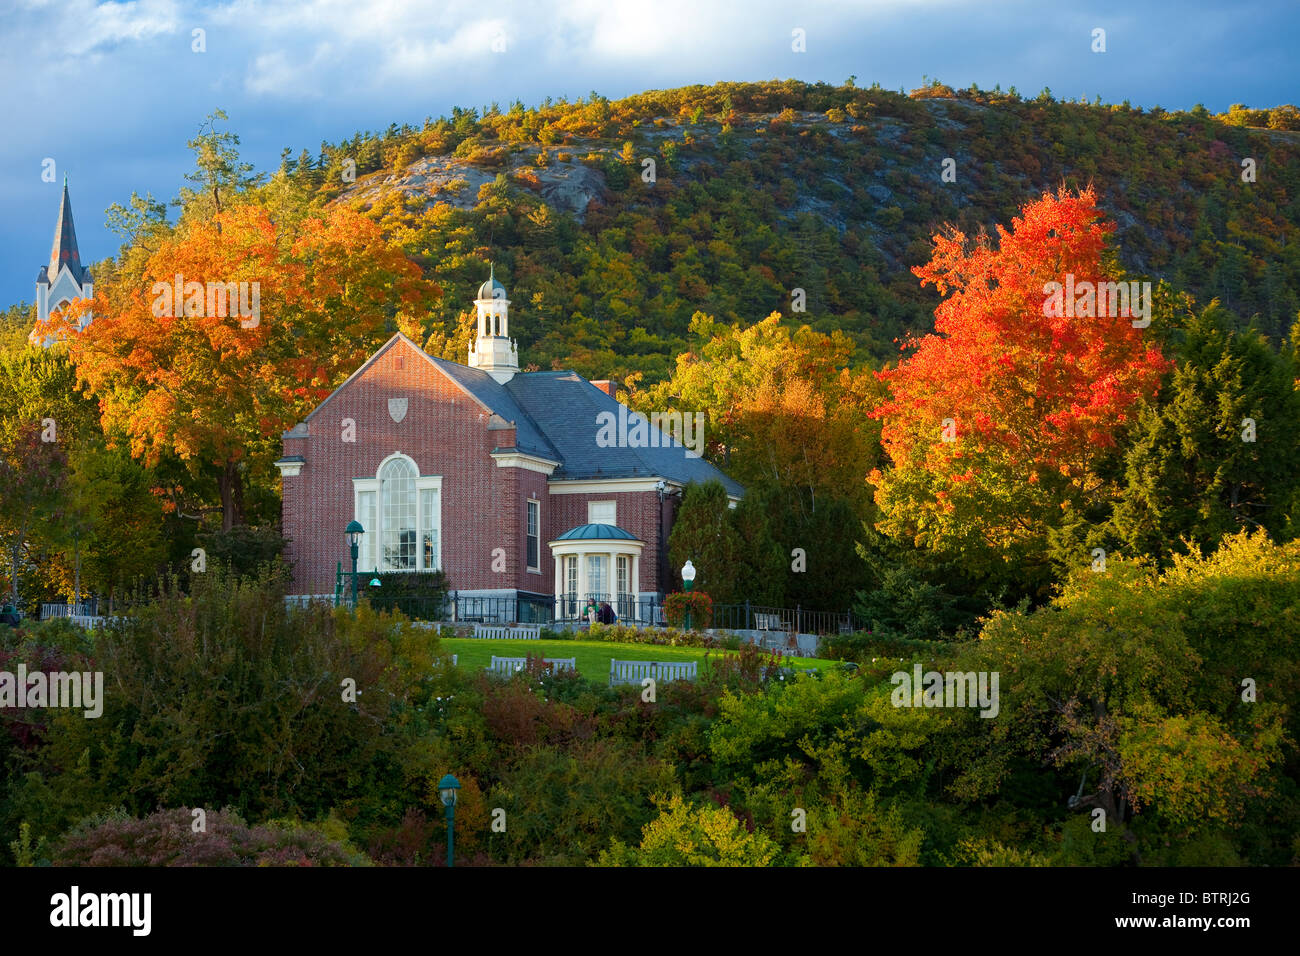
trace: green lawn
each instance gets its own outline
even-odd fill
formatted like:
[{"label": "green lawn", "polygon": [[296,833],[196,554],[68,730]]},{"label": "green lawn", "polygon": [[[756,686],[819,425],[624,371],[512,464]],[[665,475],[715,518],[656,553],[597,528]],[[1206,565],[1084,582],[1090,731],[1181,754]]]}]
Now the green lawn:
[{"label": "green lawn", "polygon": [[[579,672],[589,680],[604,681],[608,679],[611,659],[647,661],[700,661],[703,669],[706,654],[713,658],[734,653],[726,650],[595,641],[542,640],[496,640],[465,638],[442,638],[440,644],[446,652],[458,655],[458,667],[483,669],[489,665],[492,656],[519,657],[541,655],[548,658],[575,658]],[[823,669],[838,666],[838,662],[811,658],[793,658],[786,664],[796,669],[809,668]]]}]

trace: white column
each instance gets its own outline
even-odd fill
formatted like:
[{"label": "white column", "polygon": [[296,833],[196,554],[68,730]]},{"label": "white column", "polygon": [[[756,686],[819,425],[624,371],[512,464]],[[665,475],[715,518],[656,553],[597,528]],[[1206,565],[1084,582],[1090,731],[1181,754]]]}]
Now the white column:
[{"label": "white column", "polygon": [[633,553],[631,559],[631,570],[630,591],[634,601],[639,594],[639,556]]}]

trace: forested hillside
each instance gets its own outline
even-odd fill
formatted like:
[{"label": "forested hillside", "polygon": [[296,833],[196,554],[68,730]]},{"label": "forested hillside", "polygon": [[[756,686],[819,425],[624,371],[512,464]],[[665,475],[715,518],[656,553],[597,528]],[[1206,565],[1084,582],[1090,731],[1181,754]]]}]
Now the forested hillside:
[{"label": "forested hillside", "polygon": [[[461,110],[418,127],[394,127],[285,159],[276,177],[319,200],[361,201],[445,291],[426,331],[451,334],[490,258],[511,292],[522,359],[544,368],[570,366],[591,377],[642,371],[650,382],[667,376],[674,356],[686,348],[689,319],[695,311],[748,324],[775,310],[795,317],[820,331],[846,330],[860,347],[859,360],[893,360],[900,333],[929,330],[938,296],[920,287],[909,270],[927,260],[932,234],[950,221],[969,235],[1009,219],[1025,201],[1061,187],[1096,186],[1101,209],[1115,222],[1120,264],[1135,278],[1163,279],[1203,303],[1217,297],[1242,326],[1252,324],[1277,343],[1300,310],[1300,114],[1293,108],[1176,113],[1054,100],[1048,90],[1031,100],[1010,91],[953,90],[936,82],[911,94],[785,81],[652,91],[614,102],[594,94],[577,102]],[[1243,182],[1243,160],[1253,160],[1254,182]]]},{"label": "forested hillside", "polygon": [[[1300,113],[1293,107],[1174,113],[945,86],[935,81],[911,93],[773,80],[649,92],[627,98],[453,110],[454,115],[284,155],[279,170],[261,174],[240,156],[238,137],[218,109],[189,143],[197,164],[171,205],[137,194],[107,212],[124,241],[116,256],[94,264],[96,321],[64,351],[25,354],[31,307],[15,305],[4,316],[4,420],[29,429],[52,412],[111,448],[102,469],[130,499],[150,545],[129,549],[147,573],[162,548],[176,561],[206,532],[261,525],[277,550],[279,438],[399,327],[436,354],[464,362],[472,324],[469,302],[491,263],[508,288],[522,363],[622,380],[633,407],[705,412],[709,456],[747,486],[752,508],[737,545],[736,580],[714,582],[720,593],[840,609],[869,586],[868,613],[922,633],[968,625],[999,597],[1043,600],[1088,543],[1166,560],[1184,534],[1211,546],[1226,531],[1260,527],[1290,538],[1293,446],[1279,427],[1295,401],[1288,337],[1300,308]],[[1073,380],[1037,381],[1042,360],[1073,348],[1031,337],[1020,299],[996,307],[954,294],[974,260],[939,263],[935,236],[954,226],[970,247],[1032,208],[1048,220],[1089,226],[1089,251],[1065,244],[1091,274],[1153,281],[1157,321],[1140,340],[1085,323]],[[232,337],[226,321],[158,323],[145,296],[154,279],[181,271],[259,280],[266,323]],[[993,402],[1001,408],[1005,460],[983,462],[1004,485],[969,485],[970,459],[916,460],[942,421],[959,422]],[[1053,227],[1003,254],[1022,296],[1062,270],[1041,253],[1064,235]],[[1217,443],[1246,417],[1266,423],[1263,438],[1221,469]],[[922,349],[908,368],[900,348],[933,331],[937,309],[948,309],[943,349]],[[47,595],[73,576],[54,542],[26,547],[64,567],[41,582]],[[821,542],[809,574],[784,573],[792,547]],[[1069,420],[1076,426],[1029,450],[1020,435]],[[1178,514],[1159,504],[1170,493],[1192,502]],[[969,513],[951,511],[967,489]]]}]

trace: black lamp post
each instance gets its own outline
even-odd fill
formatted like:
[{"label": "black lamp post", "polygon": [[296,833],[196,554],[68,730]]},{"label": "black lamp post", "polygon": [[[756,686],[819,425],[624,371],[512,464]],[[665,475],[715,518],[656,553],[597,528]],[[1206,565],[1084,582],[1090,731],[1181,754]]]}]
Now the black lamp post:
[{"label": "black lamp post", "polygon": [[352,607],[356,607],[358,594],[357,569],[359,554],[359,543],[361,535],[365,533],[363,526],[355,519],[350,521],[345,530],[345,538],[349,545],[352,568]]},{"label": "black lamp post", "polygon": [[454,810],[460,785],[457,779],[451,774],[447,774],[439,782],[438,786],[440,798],[446,808],[447,832],[447,865],[450,869],[454,864]]}]

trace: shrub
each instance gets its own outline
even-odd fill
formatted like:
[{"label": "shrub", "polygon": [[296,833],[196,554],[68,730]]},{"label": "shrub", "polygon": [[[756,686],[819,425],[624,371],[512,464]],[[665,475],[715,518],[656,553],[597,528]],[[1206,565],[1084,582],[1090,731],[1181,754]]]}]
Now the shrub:
[{"label": "shrub", "polygon": [[887,632],[864,631],[845,635],[827,635],[822,638],[819,653],[826,658],[867,664],[878,658],[905,659],[919,658],[925,660],[951,655],[956,648],[954,644],[942,641],[920,640],[897,636]]},{"label": "shrub", "polygon": [[280,559],[284,546],[284,540],[278,527],[265,527],[236,526],[227,531],[218,531],[197,535],[198,544],[205,549],[208,566],[218,563],[225,565],[239,575],[256,575],[260,567]]},{"label": "shrub", "polygon": [[664,616],[672,627],[683,628],[688,614],[690,615],[692,628],[704,628],[710,625],[712,618],[712,600],[709,595],[701,591],[691,591],[687,592],[675,592],[666,596],[663,603]]},{"label": "shrub", "polygon": [[499,785],[489,790],[489,806],[504,808],[509,816],[506,832],[489,836],[494,857],[511,863],[527,859],[550,864],[579,865],[590,861],[613,839],[635,840],[642,826],[652,818],[651,794],[670,791],[676,788],[674,769],[669,765],[648,757],[641,743],[608,738],[575,742],[562,748],[536,747],[523,750],[517,765],[505,772]]},{"label": "shrub", "polygon": [[725,638],[696,631],[686,631],[674,628],[640,628],[630,625],[619,624],[605,625],[596,622],[582,636],[589,640],[625,643],[712,648],[720,647]]},{"label": "shrub", "polygon": [[196,577],[190,597],[169,583],[155,604],[140,608],[96,635],[97,666],[112,675],[100,719],[90,720],[63,710],[50,718],[49,742],[40,754],[39,773],[12,776],[2,824],[30,820],[37,835],[55,835],[85,815],[117,804],[136,815],[167,805],[232,807],[245,814],[315,817],[350,799],[374,806],[399,799],[403,780],[383,771],[404,741],[397,730],[422,722],[436,638],[363,606],[356,613],[319,606],[288,608],[275,580],[236,580],[218,566]]},{"label": "shrub", "polygon": [[[408,617],[417,620],[442,620],[448,588],[446,574],[440,570],[418,572],[384,572],[377,574],[359,571],[359,579],[366,601],[376,610],[399,610]],[[381,583],[377,586],[368,586],[367,582],[377,578]],[[345,579],[345,590],[351,585]]]},{"label": "shrub", "polygon": [[655,867],[698,866],[710,867],[769,866],[778,854],[779,847],[762,832],[748,832],[727,808],[689,805],[679,794],[659,801],[660,815],[644,827],[639,847],[630,847],[617,840],[599,856],[597,866],[651,866]]},{"label": "shrub", "polygon": [[195,817],[189,807],[158,811],[141,819],[134,819],[119,811],[91,818],[64,835],[57,843],[52,860],[55,866],[353,866],[369,864],[367,858],[345,842],[330,839],[317,829],[295,823],[250,827],[230,809],[206,812],[204,831],[194,832]]}]

